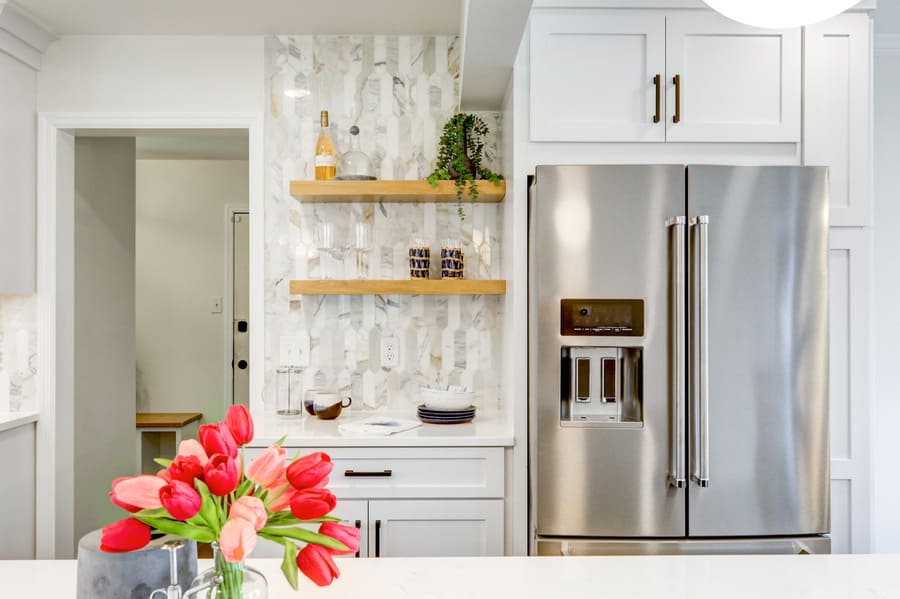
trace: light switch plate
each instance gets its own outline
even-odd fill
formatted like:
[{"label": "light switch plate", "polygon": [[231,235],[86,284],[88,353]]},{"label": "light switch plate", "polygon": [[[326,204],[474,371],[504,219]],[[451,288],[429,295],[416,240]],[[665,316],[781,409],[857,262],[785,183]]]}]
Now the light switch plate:
[{"label": "light switch plate", "polygon": [[304,335],[297,336],[284,336],[280,337],[280,349],[279,362],[280,366],[308,367],[310,351],[309,337]]},{"label": "light switch plate", "polygon": [[210,298],[210,313],[215,314],[219,314],[223,312],[223,297],[219,296],[215,296]]}]

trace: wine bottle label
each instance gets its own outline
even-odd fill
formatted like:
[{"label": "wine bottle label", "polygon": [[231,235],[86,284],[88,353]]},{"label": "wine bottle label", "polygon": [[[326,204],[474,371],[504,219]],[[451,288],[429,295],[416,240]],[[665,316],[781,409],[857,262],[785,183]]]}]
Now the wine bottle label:
[{"label": "wine bottle label", "polygon": [[328,154],[317,154],[315,158],[315,167],[335,167],[335,156]]}]

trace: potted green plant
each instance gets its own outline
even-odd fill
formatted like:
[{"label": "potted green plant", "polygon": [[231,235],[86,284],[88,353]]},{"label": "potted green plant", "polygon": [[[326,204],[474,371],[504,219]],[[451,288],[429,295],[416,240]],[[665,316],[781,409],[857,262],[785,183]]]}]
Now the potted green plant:
[{"label": "potted green plant", "polygon": [[481,118],[471,114],[460,113],[455,115],[445,124],[440,140],[436,169],[426,178],[435,188],[440,180],[455,180],[458,216],[463,221],[465,214],[462,204],[462,198],[468,182],[468,193],[473,203],[477,201],[478,191],[475,180],[489,180],[498,186],[503,176],[493,172],[482,165],[484,139],[490,130]]}]

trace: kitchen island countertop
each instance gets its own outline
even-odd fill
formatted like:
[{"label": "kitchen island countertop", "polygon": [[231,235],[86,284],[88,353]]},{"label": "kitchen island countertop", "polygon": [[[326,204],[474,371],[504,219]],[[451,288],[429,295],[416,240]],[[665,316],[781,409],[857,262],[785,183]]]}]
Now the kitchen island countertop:
[{"label": "kitchen island countertop", "polygon": [[[812,556],[706,556],[486,558],[380,558],[339,560],[341,575],[330,587],[318,588],[301,576],[300,592],[290,590],[279,569],[280,559],[250,560],[251,565],[262,571],[269,582],[269,599],[301,598],[444,599],[487,599],[524,598],[595,599],[622,597],[633,599],[887,599],[900,597],[900,556],[880,555]],[[76,561],[0,561],[4,597],[51,597],[62,599],[75,598]],[[209,564],[201,561],[201,569]]]}]

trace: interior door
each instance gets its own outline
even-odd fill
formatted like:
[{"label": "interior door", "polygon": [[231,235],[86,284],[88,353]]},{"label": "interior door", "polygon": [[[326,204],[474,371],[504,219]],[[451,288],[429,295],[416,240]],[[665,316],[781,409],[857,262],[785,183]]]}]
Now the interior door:
[{"label": "interior door", "polygon": [[249,408],[249,253],[249,212],[236,212],[232,218],[232,237],[233,293],[232,297],[233,317],[233,348],[232,367],[233,403],[243,405]]},{"label": "interior door", "polygon": [[684,11],[686,14],[672,14],[666,18],[667,121],[666,142],[799,142],[801,133],[801,30],[764,30],[743,25],[712,12]]},{"label": "interior door", "polygon": [[690,276],[690,322],[691,475],[688,530],[690,536],[782,536],[826,533],[829,529],[829,427],[828,194],[827,171],[824,167],[748,167],[690,166],[688,196]]},{"label": "interior door", "polygon": [[531,17],[531,53],[530,136],[532,141],[661,141],[665,140],[663,81],[665,62],[665,16],[657,12],[535,9]]},{"label": "interior door", "polygon": [[[684,347],[677,344],[675,305],[679,305],[677,278],[679,260],[678,239],[683,239],[683,225],[675,225],[671,219],[685,216],[685,168],[680,166],[538,166],[530,203],[529,244],[529,394],[532,509],[538,536],[653,537],[680,537],[685,535],[685,490],[669,481],[679,451],[678,405],[683,405],[683,395],[676,382]],[[593,352],[616,357],[616,348],[641,355],[635,388],[640,388],[639,418],[631,422],[576,421],[564,413],[566,405],[583,412],[593,406],[612,409],[621,404],[580,400],[562,389],[576,359],[562,356]],[[562,334],[562,301],[568,299],[630,300],[643,302],[643,330],[632,334]]]}]

